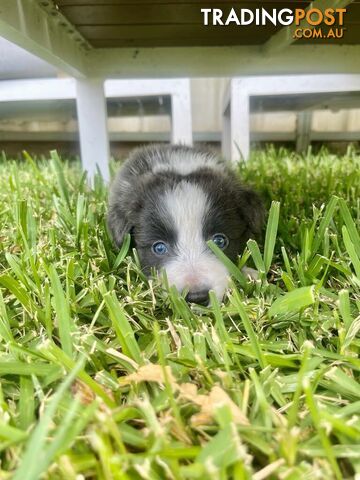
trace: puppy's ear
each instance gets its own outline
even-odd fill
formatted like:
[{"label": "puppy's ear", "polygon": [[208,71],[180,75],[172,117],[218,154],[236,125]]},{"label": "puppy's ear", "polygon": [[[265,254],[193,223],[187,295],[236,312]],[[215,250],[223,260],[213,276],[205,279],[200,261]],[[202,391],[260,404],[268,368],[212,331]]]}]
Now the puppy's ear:
[{"label": "puppy's ear", "polygon": [[237,197],[237,205],[241,218],[247,223],[247,233],[250,238],[255,238],[259,236],[263,227],[265,218],[265,211],[263,203],[259,195],[250,188],[242,185],[238,185],[236,199]]},{"label": "puppy's ear", "polygon": [[107,220],[107,224],[113,240],[116,245],[120,247],[124,239],[125,235],[131,231],[132,226],[126,213],[121,207],[120,205],[112,204],[109,208]]},{"label": "puppy's ear", "polygon": [[123,180],[120,175],[114,180],[110,193],[109,204],[107,220],[107,224],[115,244],[119,247],[122,243],[126,234],[131,232],[134,226],[139,195],[134,185],[131,189],[130,184]]}]

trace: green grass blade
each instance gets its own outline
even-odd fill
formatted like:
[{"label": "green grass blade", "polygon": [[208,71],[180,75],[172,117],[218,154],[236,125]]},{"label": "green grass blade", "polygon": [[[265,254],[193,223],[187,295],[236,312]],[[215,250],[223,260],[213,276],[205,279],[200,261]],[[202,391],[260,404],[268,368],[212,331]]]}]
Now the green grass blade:
[{"label": "green grass blade", "polygon": [[31,435],[26,447],[25,453],[18,468],[15,473],[13,480],[37,480],[46,469],[50,463],[51,459],[44,455],[44,450],[46,447],[48,433],[52,423],[53,418],[60,402],[66,391],[70,386],[72,382],[76,377],[78,370],[80,370],[82,366],[81,362],[79,361],[75,368],[58,389],[56,393],[53,396],[44,414]]},{"label": "green grass blade", "polygon": [[324,215],[320,223],[316,234],[314,238],[312,250],[312,257],[319,249],[320,245],[324,238],[325,231],[328,227],[333,218],[336,207],[337,207],[338,199],[337,197],[333,196],[327,206],[325,210]]},{"label": "green grass blade", "polygon": [[50,153],[52,163],[57,176],[58,186],[60,195],[67,206],[70,210],[70,200],[67,182],[63,171],[63,167],[59,156],[56,150],[52,150]]},{"label": "green grass blade", "polygon": [[272,317],[276,315],[287,314],[285,313],[295,312],[303,308],[313,304],[315,301],[315,286],[310,286],[308,287],[302,287],[287,293],[281,297],[277,298],[270,308],[268,312],[269,316]]},{"label": "green grass blade", "polygon": [[32,379],[21,375],[20,380],[20,389],[19,412],[19,423],[21,428],[25,431],[31,426],[35,419],[35,404],[33,383]]},{"label": "green grass blade", "polygon": [[232,276],[238,281],[242,288],[245,288],[247,284],[246,278],[245,277],[239,269],[217,246],[214,242],[210,240],[207,244],[213,253],[220,259],[227,269]]},{"label": "green grass blade", "polygon": [[267,225],[264,248],[264,265],[266,274],[269,272],[273,257],[276,239],[278,227],[280,210],[280,202],[274,201],[273,200],[270,210]]},{"label": "green grass blade", "polygon": [[359,230],[356,225],[352,217],[349,209],[344,199],[340,197],[339,204],[340,210],[348,232],[350,239],[353,244],[356,251],[358,257],[360,258],[360,239]]},{"label": "green grass blade", "polygon": [[131,237],[129,234],[125,235],[124,240],[120,249],[119,253],[118,253],[113,266],[113,269],[117,269],[122,263],[128,253],[130,246],[131,241]]},{"label": "green grass blade", "polygon": [[325,451],[327,457],[332,467],[334,473],[337,480],[342,480],[343,476],[342,475],[338,464],[331,445],[328,435],[321,421],[321,415],[319,409],[317,405],[310,385],[308,379],[304,379],[303,383],[303,387],[305,394],[307,403],[314,425],[317,430],[321,440],[322,445]]},{"label": "green grass blade", "polygon": [[51,281],[54,304],[58,327],[60,340],[65,353],[72,358],[73,352],[73,347],[72,332],[74,328],[71,318],[68,303],[61,285],[59,277],[54,266],[50,264],[49,271],[49,276]]},{"label": "green grass blade", "polygon": [[263,353],[259,342],[256,334],[253,328],[249,318],[243,305],[238,292],[234,287],[232,293],[230,300],[233,304],[237,310],[244,325],[247,334],[249,338],[250,342],[260,364],[261,368],[266,368],[267,362]]},{"label": "green grass blade", "polygon": [[260,274],[264,274],[266,269],[264,262],[259,249],[258,245],[256,241],[252,239],[251,239],[247,242],[247,246],[250,252],[254,262],[256,268],[259,272]]},{"label": "green grass blade", "polygon": [[344,242],[346,249],[356,273],[357,276],[360,280],[360,259],[358,255],[357,254],[356,249],[351,239],[347,229],[344,225],[342,228],[342,233]]},{"label": "green grass blade", "polygon": [[142,355],[137,342],[131,325],[114,293],[106,292],[103,296],[106,306],[107,306],[111,321],[124,354],[128,356],[140,365],[144,363],[142,357]]}]

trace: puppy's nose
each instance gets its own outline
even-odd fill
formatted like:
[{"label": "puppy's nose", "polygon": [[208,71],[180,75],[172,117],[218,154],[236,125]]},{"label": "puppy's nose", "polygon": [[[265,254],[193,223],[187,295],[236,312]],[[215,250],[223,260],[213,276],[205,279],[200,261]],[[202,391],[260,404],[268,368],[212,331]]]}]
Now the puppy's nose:
[{"label": "puppy's nose", "polygon": [[208,305],[209,301],[209,291],[207,290],[202,290],[198,291],[194,291],[190,292],[186,295],[185,300],[189,303],[194,303],[205,306]]}]

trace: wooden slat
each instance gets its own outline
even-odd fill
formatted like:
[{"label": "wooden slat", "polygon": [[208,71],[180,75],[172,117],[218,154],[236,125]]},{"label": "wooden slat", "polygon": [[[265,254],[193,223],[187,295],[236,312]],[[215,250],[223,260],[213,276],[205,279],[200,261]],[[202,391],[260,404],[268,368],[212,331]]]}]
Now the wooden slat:
[{"label": "wooden slat", "polygon": [[[271,25],[261,26],[254,25],[241,27],[235,25],[223,26],[203,26],[203,16],[200,9],[214,7],[223,9],[225,19],[232,6],[238,11],[241,8],[305,8],[311,3],[298,0],[268,0],[262,1],[258,0],[241,2],[237,0],[112,0],[56,0],[60,10],[95,48],[134,47],[222,46],[229,45],[258,45],[264,43],[275,33],[282,28]],[[345,26],[347,30],[343,39],[314,39],[298,40],[299,44],[358,44],[360,40],[360,0],[355,0],[348,8],[345,17]]]},{"label": "wooden slat", "polygon": [[96,39],[116,39],[139,38],[139,37],[151,39],[162,38],[180,35],[183,39],[190,35],[198,36],[204,38],[208,38],[216,36],[219,40],[220,37],[237,37],[245,36],[262,38],[266,37],[278,29],[271,25],[261,27],[255,26],[249,26],[245,29],[234,26],[220,27],[215,26],[179,25],[136,25],[126,26],[109,25],[105,26],[80,26],[78,29],[85,37],[91,40]]},{"label": "wooden slat", "polygon": [[274,26],[262,27],[250,26],[246,29],[242,29],[237,27],[225,27],[220,30],[219,27],[210,27],[186,25],[177,26],[161,25],[154,26],[127,26],[123,27],[111,26],[81,26],[77,28],[94,47],[136,46],[181,46],[212,45],[224,45],[229,44],[233,45],[250,44],[257,45],[262,43],[273,34],[276,30]]},{"label": "wooden slat", "polygon": [[[189,4],[163,5],[143,5],[139,11],[139,5],[102,5],[64,6],[61,10],[71,23],[75,25],[120,25],[143,24],[203,24],[203,15],[200,9],[208,7],[208,3],[204,2],[196,5]],[[276,1],[270,6],[277,9],[286,8],[294,9],[294,1],[280,2]],[[222,7],[224,22],[231,11],[232,5],[230,4]],[[252,2],[243,2],[242,8],[254,9],[257,5]],[[309,2],[302,2],[297,5],[305,8]]]},{"label": "wooden slat", "polygon": [[[136,41],[129,39],[121,40],[115,39],[101,40],[93,40],[89,43],[96,49],[103,49],[124,48],[122,47],[145,48],[161,47],[165,45],[168,47],[203,47],[242,46],[249,45],[249,39],[243,36],[241,38],[219,39],[214,38],[205,40],[201,39],[193,39],[195,40],[188,39],[172,38],[155,40],[150,42],[148,39],[141,38],[137,38]],[[264,42],[261,42],[252,45],[259,45]]]}]

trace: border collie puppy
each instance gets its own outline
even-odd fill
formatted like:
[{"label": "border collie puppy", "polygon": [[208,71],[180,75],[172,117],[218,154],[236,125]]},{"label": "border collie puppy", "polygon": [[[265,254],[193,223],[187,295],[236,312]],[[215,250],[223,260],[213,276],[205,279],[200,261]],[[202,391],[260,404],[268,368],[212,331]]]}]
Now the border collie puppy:
[{"label": "border collie puppy", "polygon": [[185,146],[151,145],[133,151],[118,173],[111,187],[108,216],[108,227],[117,246],[121,245],[126,234],[130,233],[145,273],[150,274],[152,266],[158,271],[165,269],[169,284],[175,285],[179,292],[186,292],[186,301],[206,305],[209,301],[209,290],[214,290],[220,301],[223,297],[229,278],[229,273],[223,264],[212,252],[205,242],[211,239],[234,262],[244,248],[248,239],[259,234],[264,218],[262,204],[258,196],[249,188],[241,184],[234,172],[214,154]]}]

